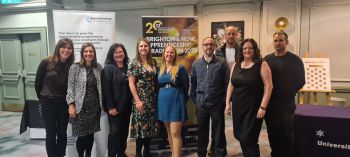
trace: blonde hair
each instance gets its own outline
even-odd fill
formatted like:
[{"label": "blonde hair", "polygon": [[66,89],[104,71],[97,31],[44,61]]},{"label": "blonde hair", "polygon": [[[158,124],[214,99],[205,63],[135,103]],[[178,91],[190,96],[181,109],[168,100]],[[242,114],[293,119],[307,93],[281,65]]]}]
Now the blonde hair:
[{"label": "blonde hair", "polygon": [[166,49],[170,47],[171,48],[175,51],[175,55],[172,65],[173,66],[170,70],[170,75],[173,83],[175,83],[175,80],[178,73],[179,67],[178,63],[177,62],[177,51],[175,47],[171,45],[169,45],[165,47],[162,54],[162,63],[160,67],[160,72],[159,77],[163,75],[165,71],[166,65],[165,57],[165,53]]}]

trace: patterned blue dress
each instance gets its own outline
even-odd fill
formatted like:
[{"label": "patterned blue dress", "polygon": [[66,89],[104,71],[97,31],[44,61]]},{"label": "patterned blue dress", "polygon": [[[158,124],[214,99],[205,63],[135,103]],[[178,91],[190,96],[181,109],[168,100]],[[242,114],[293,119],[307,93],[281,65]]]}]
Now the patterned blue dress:
[{"label": "patterned blue dress", "polygon": [[[158,76],[159,91],[157,100],[157,119],[164,122],[186,121],[188,119],[187,115],[186,104],[188,96],[189,81],[187,73],[183,65],[180,65],[175,81],[172,80],[171,76],[166,69],[162,75]],[[158,73],[159,75],[159,70]]]}]

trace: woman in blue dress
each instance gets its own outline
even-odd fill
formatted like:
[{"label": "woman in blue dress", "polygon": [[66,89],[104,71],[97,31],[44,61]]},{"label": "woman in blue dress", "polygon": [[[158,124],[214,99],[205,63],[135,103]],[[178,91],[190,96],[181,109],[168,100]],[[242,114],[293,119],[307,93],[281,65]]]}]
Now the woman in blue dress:
[{"label": "woman in blue dress", "polygon": [[157,116],[158,120],[163,121],[167,129],[168,135],[169,144],[172,150],[172,157],[180,157],[181,155],[182,142],[181,131],[183,123],[187,120],[187,116],[186,105],[187,98],[189,85],[188,75],[183,65],[179,65],[176,60],[177,56],[175,47],[168,45],[170,46],[165,47],[164,51],[162,55],[162,64],[161,64],[158,77],[159,89],[157,105]]}]

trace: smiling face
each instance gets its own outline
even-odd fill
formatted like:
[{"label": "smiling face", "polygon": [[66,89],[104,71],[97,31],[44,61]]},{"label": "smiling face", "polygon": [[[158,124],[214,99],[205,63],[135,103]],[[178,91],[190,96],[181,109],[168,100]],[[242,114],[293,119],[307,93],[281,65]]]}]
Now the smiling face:
[{"label": "smiling face", "polygon": [[114,52],[113,58],[114,56],[114,62],[117,63],[123,63],[123,62],[125,58],[125,54],[124,50],[120,47],[117,47]]},{"label": "smiling face", "polygon": [[207,55],[209,57],[211,57],[213,55],[214,51],[216,48],[216,46],[213,39],[211,38],[207,38],[203,40],[203,43],[202,47],[203,45],[203,50],[206,56]]},{"label": "smiling face", "polygon": [[89,46],[85,48],[83,53],[83,57],[86,63],[89,65],[93,62],[95,54],[95,53],[92,47],[90,46]]},{"label": "smiling face", "polygon": [[146,44],[148,43],[144,41],[140,41],[138,48],[138,51],[141,57],[147,57],[149,53],[150,49],[148,44]]},{"label": "smiling face", "polygon": [[242,52],[244,59],[253,59],[254,55],[254,50],[253,46],[251,42],[245,42],[242,49],[243,49],[243,52]]},{"label": "smiling face", "polygon": [[166,48],[164,52],[164,55],[163,56],[165,61],[170,64],[174,64],[176,57],[176,53],[174,48],[170,46],[166,47]]},{"label": "smiling face", "polygon": [[72,45],[71,45],[68,43],[66,44],[59,49],[59,58],[60,62],[65,63],[72,54],[73,50],[72,49]]}]

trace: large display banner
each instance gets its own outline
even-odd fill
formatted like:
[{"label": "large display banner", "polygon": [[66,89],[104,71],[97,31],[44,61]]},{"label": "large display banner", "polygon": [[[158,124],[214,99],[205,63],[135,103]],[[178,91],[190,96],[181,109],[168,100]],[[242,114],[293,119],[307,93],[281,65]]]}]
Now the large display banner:
[{"label": "large display banner", "polygon": [[178,59],[179,63],[184,65],[189,73],[190,72],[192,63],[198,58],[198,17],[177,17],[155,16],[143,16],[142,18],[143,36],[149,40],[151,44],[150,46],[153,57],[156,59],[158,64],[162,63],[161,62],[161,56],[164,48],[168,45],[172,45],[177,48],[178,55]]},{"label": "large display banner", "polygon": [[[153,58],[157,60],[158,66],[162,63],[162,57],[163,49],[168,45],[174,46],[177,50],[178,55],[177,59],[179,64],[183,64],[185,67],[188,73],[190,73],[193,62],[197,59],[199,54],[198,47],[198,17],[179,17],[155,16],[149,17],[143,16],[142,18],[143,36],[150,41],[150,45],[151,51]],[[197,142],[197,136],[198,132],[196,132],[197,128],[195,124],[197,124],[195,110],[195,105],[190,99],[186,104],[187,111],[188,115],[188,120],[184,128],[188,128],[183,131],[185,135],[183,139],[184,143],[184,147],[191,147],[196,146]],[[166,136],[161,136],[159,137],[155,137],[156,141],[166,141]],[[166,135],[165,130],[164,130],[158,135]],[[160,147],[159,147],[159,149],[165,149]]]},{"label": "large display banner", "polygon": [[[62,38],[69,38],[73,40],[75,56],[75,60],[78,61],[80,60],[80,51],[82,44],[89,42],[93,44],[96,50],[97,61],[103,66],[109,49],[110,45],[114,43],[116,38],[115,35],[115,12],[101,12],[87,11],[57,10],[53,10],[53,16],[55,32],[55,38],[56,42]],[[108,117],[106,113],[103,110],[101,113],[100,123],[101,131],[95,133],[95,142],[94,147],[92,151],[92,157],[103,157],[107,156],[107,142],[109,130]],[[68,132],[67,154],[65,154],[69,157],[73,157],[78,156],[75,145],[76,137],[71,136],[71,124],[69,124],[67,134]]]},{"label": "large display banner", "polygon": [[103,65],[109,48],[111,44],[115,42],[115,12],[103,12],[85,11],[63,10],[53,10],[53,15],[55,34],[55,38],[56,42],[62,38],[69,38],[73,40],[74,45],[74,49],[76,61],[80,61],[80,50],[83,43],[90,42],[95,46],[97,57],[98,62]]}]

